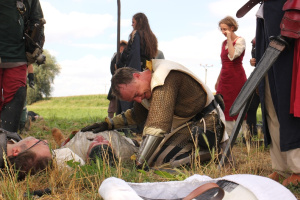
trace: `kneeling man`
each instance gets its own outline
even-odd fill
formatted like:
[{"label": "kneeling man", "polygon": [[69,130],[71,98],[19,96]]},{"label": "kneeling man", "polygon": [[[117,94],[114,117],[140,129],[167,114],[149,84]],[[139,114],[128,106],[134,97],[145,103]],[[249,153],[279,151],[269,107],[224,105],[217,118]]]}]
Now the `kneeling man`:
[{"label": "kneeling man", "polygon": [[[117,129],[136,124],[145,124],[143,132],[143,140],[139,148],[137,156],[136,164],[141,167],[145,163],[150,166],[165,166],[176,167],[191,163],[199,152],[195,153],[195,150],[205,152],[228,139],[228,135],[225,131],[224,115],[219,105],[209,88],[195,75],[190,70],[179,64],[171,61],[155,59],[151,62],[147,63],[147,70],[141,72],[129,67],[125,67],[117,70],[111,81],[111,87],[114,94],[119,98],[126,101],[135,101],[134,107],[119,115],[111,119],[106,117],[106,122],[96,123],[81,130],[97,132],[113,129]],[[204,160],[210,159],[210,157],[203,156],[199,159]]]}]

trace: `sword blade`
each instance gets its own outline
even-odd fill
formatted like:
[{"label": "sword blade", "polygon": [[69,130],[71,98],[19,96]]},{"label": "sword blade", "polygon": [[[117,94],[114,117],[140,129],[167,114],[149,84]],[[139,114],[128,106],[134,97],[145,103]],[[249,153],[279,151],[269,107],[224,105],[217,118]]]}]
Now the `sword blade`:
[{"label": "sword blade", "polygon": [[287,42],[282,38],[280,36],[276,37],[272,37],[268,47],[259,62],[256,67],[247,80],[243,86],[241,90],[230,109],[230,116],[233,116],[237,114],[245,104],[248,100],[251,95],[257,87],[260,82],[277,59],[280,54],[285,48],[287,46]]},{"label": "sword blade", "polygon": [[254,94],[253,92],[246,104],[242,107],[241,111],[240,111],[236,121],[228,142],[222,154],[221,160],[220,160],[218,168],[220,170],[224,165],[229,157],[230,157],[231,151],[234,145],[241,128],[243,121],[249,108],[253,98]]}]

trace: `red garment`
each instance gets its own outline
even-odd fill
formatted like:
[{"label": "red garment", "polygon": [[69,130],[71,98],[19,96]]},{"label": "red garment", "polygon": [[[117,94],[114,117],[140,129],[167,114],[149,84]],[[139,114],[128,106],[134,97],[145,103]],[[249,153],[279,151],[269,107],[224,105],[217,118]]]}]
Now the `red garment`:
[{"label": "red garment", "polygon": [[1,93],[0,91],[0,113],[1,111],[3,106],[12,100],[15,94],[20,87],[25,86],[26,86],[26,82],[27,64],[12,68],[0,68],[0,87],[2,91]]},{"label": "red garment", "polygon": [[292,81],[291,90],[290,109],[290,113],[295,115],[293,116],[296,117],[300,117],[300,69],[299,71],[300,65],[300,39],[296,39],[298,40],[295,40],[294,54],[293,67]]},{"label": "red garment", "polygon": [[[229,111],[235,99],[239,93],[242,87],[246,81],[247,80],[245,72],[243,67],[242,62],[245,52],[245,51],[238,57],[232,61],[228,58],[228,49],[225,49],[226,43],[227,45],[227,40],[225,40],[222,45],[221,57],[222,63],[222,70],[221,68],[219,83],[217,87],[217,93],[218,93],[222,94],[224,101],[225,105],[225,109],[224,112],[226,121],[232,121],[237,119],[237,115],[233,117],[229,117]],[[233,46],[235,45],[236,41],[236,39],[233,44]]]}]

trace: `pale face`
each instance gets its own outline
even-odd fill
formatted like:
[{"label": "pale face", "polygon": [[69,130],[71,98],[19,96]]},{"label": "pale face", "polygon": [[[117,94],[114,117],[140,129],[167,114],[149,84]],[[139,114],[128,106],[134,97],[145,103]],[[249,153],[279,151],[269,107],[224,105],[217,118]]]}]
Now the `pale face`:
[{"label": "pale face", "polygon": [[143,79],[139,73],[135,73],[134,75],[133,73],[134,79],[131,83],[127,84],[121,84],[120,87],[120,92],[122,100],[130,102],[130,101],[134,101],[140,103],[141,103],[143,99],[150,99],[151,97],[151,92],[150,83]]},{"label": "pale face", "polygon": [[231,34],[232,30],[233,29],[228,26],[229,25],[224,24],[220,24],[220,29],[222,33],[226,38],[229,31]]},{"label": "pale face", "polygon": [[[47,140],[40,141],[40,140],[33,137],[28,137],[24,139],[17,143],[20,146],[25,145],[27,150],[29,147],[30,149],[30,150],[36,153],[38,157],[45,157],[52,158],[52,155],[50,150],[48,144]],[[21,150],[20,154],[22,152]]]},{"label": "pale face", "polygon": [[132,26],[135,31],[136,29],[135,30],[136,25],[136,21],[133,17],[132,19]]}]

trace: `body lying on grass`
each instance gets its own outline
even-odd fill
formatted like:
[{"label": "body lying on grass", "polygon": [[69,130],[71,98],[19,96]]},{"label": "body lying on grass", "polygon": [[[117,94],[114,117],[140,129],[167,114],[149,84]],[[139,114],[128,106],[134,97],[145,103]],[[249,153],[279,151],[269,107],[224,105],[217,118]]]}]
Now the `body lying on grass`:
[{"label": "body lying on grass", "polygon": [[[137,152],[138,148],[135,144],[131,139],[121,135],[121,134],[116,131],[105,131],[97,133],[89,132],[81,132],[71,133],[76,135],[66,143],[66,140],[59,129],[55,128],[52,130],[52,134],[57,144],[61,147],[55,150],[56,158],[58,165],[63,165],[64,161],[71,160],[79,161],[82,164],[84,164],[99,157],[107,160],[111,163],[115,161],[113,160],[126,161],[130,160],[131,156]],[[68,150],[71,154],[67,152]]]},{"label": "body lying on grass", "polygon": [[[66,161],[73,160],[83,165],[90,160],[95,160],[97,156],[103,158],[107,156],[107,160],[111,163],[115,160],[130,160],[130,156],[137,152],[137,148],[131,140],[123,137],[115,131],[105,131],[98,134],[95,134],[91,132],[78,132],[68,143],[61,147],[53,150],[49,148],[47,140],[42,140],[32,137],[28,137],[23,139],[16,133],[8,132],[4,130],[0,130],[1,151],[0,164],[1,168],[6,168],[5,161],[8,163],[8,168],[13,167],[18,173],[18,180],[23,180],[28,173],[32,175],[45,169],[53,161],[57,162],[58,167],[66,167]],[[122,147],[122,150],[115,147],[111,153],[111,148],[105,148],[112,145],[118,147]],[[53,133],[61,135],[61,132],[57,129],[53,129]],[[113,157],[115,154],[116,158]]]}]

